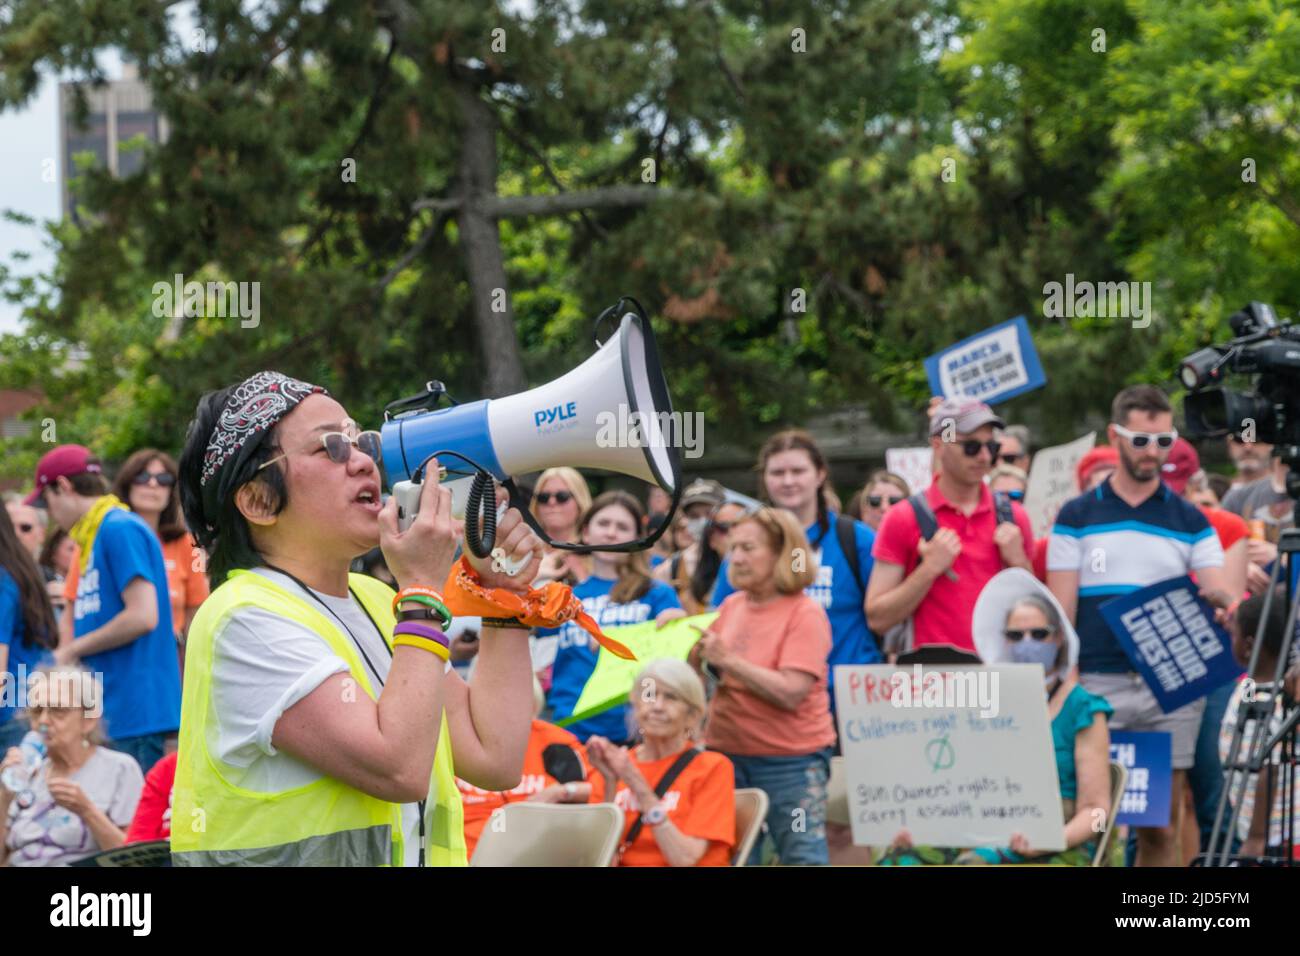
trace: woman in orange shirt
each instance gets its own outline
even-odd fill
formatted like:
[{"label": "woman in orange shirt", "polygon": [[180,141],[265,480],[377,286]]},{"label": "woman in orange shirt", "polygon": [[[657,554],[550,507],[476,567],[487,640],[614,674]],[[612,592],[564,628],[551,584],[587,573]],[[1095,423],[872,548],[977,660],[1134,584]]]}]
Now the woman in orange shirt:
[{"label": "woman in orange shirt", "polygon": [[[802,590],[816,580],[817,568],[798,518],[783,509],[763,508],[737,522],[731,530],[728,578],[737,590],[722,601],[717,618],[692,651],[692,661],[705,663],[721,677],[708,714],[707,745],[727,755],[735,766],[736,786],[762,788],[771,800],[766,822],[782,865],[828,865],[825,817],[830,756],[836,737],[829,706],[827,659],[832,647],[831,625],[823,608]],[[761,846],[756,844],[748,864],[755,865],[761,860]]]},{"label": "woman in orange shirt", "polygon": [[723,754],[698,749],[691,738],[697,733],[706,707],[703,683],[693,669],[682,660],[660,659],[649,662],[637,676],[631,696],[632,710],[642,738],[639,746],[624,749],[597,735],[587,741],[589,759],[605,778],[605,793],[614,795],[612,801],[627,814],[618,866],[728,866],[735,843],[735,786],[733,765]]},{"label": "woman in orange shirt", "polygon": [[[458,777],[456,782],[462,798],[467,853],[471,858],[483,830],[497,809],[511,802],[531,801],[553,803],[578,803],[601,802],[604,794],[603,777],[586,758],[584,749],[577,737],[568,731],[537,718],[545,706],[545,697],[539,682],[534,676],[534,716],[524,760],[521,781],[513,790],[496,792],[481,789]],[[565,764],[569,764],[566,782],[561,782],[554,774]],[[567,748],[572,754],[557,753],[551,748]]]}]

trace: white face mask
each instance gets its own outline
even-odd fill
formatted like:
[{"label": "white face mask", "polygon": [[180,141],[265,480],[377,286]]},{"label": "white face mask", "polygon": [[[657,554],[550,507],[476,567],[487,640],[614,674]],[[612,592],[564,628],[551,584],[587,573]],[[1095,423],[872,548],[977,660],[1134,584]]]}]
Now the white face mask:
[{"label": "white face mask", "polygon": [[689,519],[686,523],[687,530],[694,539],[698,540],[702,537],[709,522],[708,517],[699,517],[697,518]]}]

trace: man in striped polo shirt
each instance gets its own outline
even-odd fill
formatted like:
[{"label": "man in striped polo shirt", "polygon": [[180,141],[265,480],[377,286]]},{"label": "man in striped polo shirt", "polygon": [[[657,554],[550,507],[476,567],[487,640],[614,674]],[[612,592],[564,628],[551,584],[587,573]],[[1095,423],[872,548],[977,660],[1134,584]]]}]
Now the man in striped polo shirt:
[{"label": "man in striped polo shirt", "polygon": [[1204,515],[1161,482],[1162,468],[1176,439],[1172,410],[1165,394],[1157,387],[1142,385],[1125,388],[1114,399],[1108,439],[1118,452],[1120,467],[1107,481],[1063,506],[1050,535],[1047,584],[1075,623],[1081,644],[1078,664],[1080,683],[1089,691],[1105,697],[1115,710],[1109,725],[1115,729],[1170,732],[1172,738],[1174,767],[1169,826],[1137,829],[1139,866],[1179,866],[1178,844],[1187,772],[1194,762],[1195,745],[1205,704],[1204,697],[1166,715],[1098,611],[1106,600],[1194,572],[1205,599],[1222,608],[1231,601],[1224,591],[1222,546]]}]

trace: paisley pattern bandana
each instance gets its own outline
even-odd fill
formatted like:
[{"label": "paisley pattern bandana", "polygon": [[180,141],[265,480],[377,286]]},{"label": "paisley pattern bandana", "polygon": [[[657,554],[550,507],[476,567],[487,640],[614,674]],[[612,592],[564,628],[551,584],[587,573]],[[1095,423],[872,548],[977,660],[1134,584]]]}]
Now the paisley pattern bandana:
[{"label": "paisley pattern bandana", "polygon": [[271,371],[262,371],[248,378],[232,391],[210,436],[204,457],[200,480],[206,514],[210,520],[217,512],[217,504],[234,489],[227,487],[239,465],[256,446],[258,438],[283,418],[308,396],[318,393],[328,395],[326,389]]}]

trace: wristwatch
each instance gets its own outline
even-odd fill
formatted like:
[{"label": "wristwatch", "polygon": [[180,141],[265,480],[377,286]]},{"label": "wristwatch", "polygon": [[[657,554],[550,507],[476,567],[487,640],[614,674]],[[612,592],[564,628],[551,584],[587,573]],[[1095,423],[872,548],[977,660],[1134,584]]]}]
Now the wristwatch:
[{"label": "wristwatch", "polygon": [[650,827],[655,827],[667,821],[667,813],[662,804],[658,803],[644,813],[644,820]]}]

